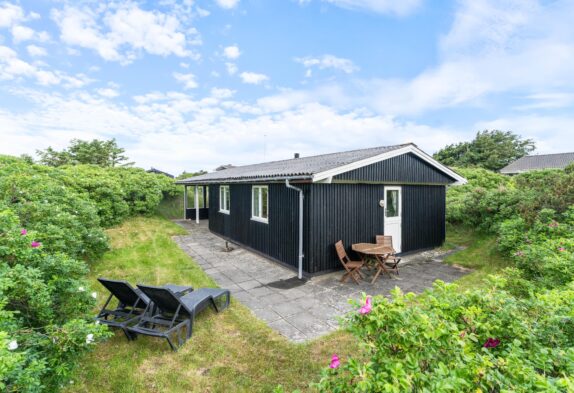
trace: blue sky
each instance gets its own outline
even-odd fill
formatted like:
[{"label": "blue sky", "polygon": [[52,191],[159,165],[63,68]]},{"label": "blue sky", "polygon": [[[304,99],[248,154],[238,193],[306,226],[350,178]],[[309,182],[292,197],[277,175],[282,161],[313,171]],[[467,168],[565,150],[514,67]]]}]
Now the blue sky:
[{"label": "blue sky", "polygon": [[0,153],[16,155],[47,147],[64,148],[71,139],[116,138],[139,167],[154,167],[173,172],[213,168],[223,163],[244,164],[291,157],[294,152],[307,155],[413,141],[430,154],[447,144],[471,139],[479,129],[507,129],[536,140],[539,153],[574,151],[574,5],[573,1],[417,0],[269,0],[51,1],[45,0],[0,2]]}]

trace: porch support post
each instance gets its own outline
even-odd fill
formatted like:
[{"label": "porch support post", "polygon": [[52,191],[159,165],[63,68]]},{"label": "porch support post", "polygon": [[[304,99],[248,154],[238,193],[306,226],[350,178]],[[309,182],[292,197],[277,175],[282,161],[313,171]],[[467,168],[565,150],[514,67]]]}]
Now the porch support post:
[{"label": "porch support post", "polygon": [[203,208],[207,208],[206,194],[206,190],[207,186],[205,184],[203,187],[202,185],[203,195]]},{"label": "porch support post", "polygon": [[196,215],[196,223],[199,224],[199,198],[198,187],[199,186],[195,185],[195,198],[194,196]]},{"label": "porch support post", "polygon": [[184,185],[184,214],[183,216],[184,220],[187,219],[187,214],[188,198],[187,189],[187,185]]}]

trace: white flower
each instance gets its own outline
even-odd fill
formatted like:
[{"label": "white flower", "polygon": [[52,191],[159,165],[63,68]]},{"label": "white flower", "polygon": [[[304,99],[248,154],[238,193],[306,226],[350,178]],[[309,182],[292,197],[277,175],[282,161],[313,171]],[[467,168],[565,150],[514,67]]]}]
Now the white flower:
[{"label": "white flower", "polygon": [[95,325],[99,325],[100,323],[99,319],[98,321],[97,319],[95,322]]},{"label": "white flower", "polygon": [[82,286],[81,285],[78,289],[79,292],[84,292],[85,290],[86,289]]},{"label": "white flower", "polygon": [[13,340],[9,342],[8,347],[9,350],[12,351],[18,348],[18,344],[16,340]]},{"label": "white flower", "polygon": [[97,297],[97,293],[96,292],[92,292],[91,295],[95,300]]},{"label": "white flower", "polygon": [[94,340],[94,335],[91,333],[86,336],[86,343],[89,344],[93,342]]}]

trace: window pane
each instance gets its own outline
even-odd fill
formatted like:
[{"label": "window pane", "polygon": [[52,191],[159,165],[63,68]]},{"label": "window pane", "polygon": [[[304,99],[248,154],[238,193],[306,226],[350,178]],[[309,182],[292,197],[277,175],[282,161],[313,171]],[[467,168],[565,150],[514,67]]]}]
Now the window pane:
[{"label": "window pane", "polygon": [[268,219],[268,189],[269,188],[265,187],[261,189],[262,207],[262,218]]},{"label": "window pane", "polygon": [[225,189],[226,197],[225,202],[225,209],[229,211],[230,209],[230,190],[228,185]]},{"label": "window pane", "polygon": [[398,205],[399,201],[398,200],[398,191],[396,190],[387,190],[386,201],[386,216],[389,217],[394,217],[398,216],[399,207]]},{"label": "window pane", "polygon": [[225,210],[224,207],[225,194],[224,193],[224,188],[225,187],[221,186],[219,191],[219,204],[220,210]]},{"label": "window pane", "polygon": [[260,188],[256,187],[254,187],[253,190],[253,217],[260,217],[259,205],[260,193]]}]

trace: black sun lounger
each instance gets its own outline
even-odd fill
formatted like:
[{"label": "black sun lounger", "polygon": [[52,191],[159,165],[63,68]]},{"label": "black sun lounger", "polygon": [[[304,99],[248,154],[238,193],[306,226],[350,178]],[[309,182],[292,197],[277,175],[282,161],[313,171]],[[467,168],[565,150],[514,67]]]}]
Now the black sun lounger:
[{"label": "black sun lounger", "polygon": [[[169,288],[148,286],[138,284],[138,288],[152,300],[147,308],[149,312],[144,313],[135,325],[126,327],[131,334],[139,334],[164,338],[168,341],[171,349],[175,351],[192,336],[194,316],[210,305],[218,312],[222,311],[229,306],[230,298],[229,290],[214,288],[201,288],[180,297]],[[177,336],[177,347],[173,342]],[[185,329],[185,337],[182,335]]]},{"label": "black sun lounger", "polygon": [[[138,289],[132,287],[127,281],[113,280],[102,278],[97,279],[110,293],[109,297],[100,311],[96,318],[100,323],[105,324],[112,327],[121,328],[129,341],[134,337],[125,329],[129,324],[134,323],[144,313],[150,302],[150,299]],[[107,308],[109,304],[114,296],[118,302],[116,307],[112,309]]]}]

